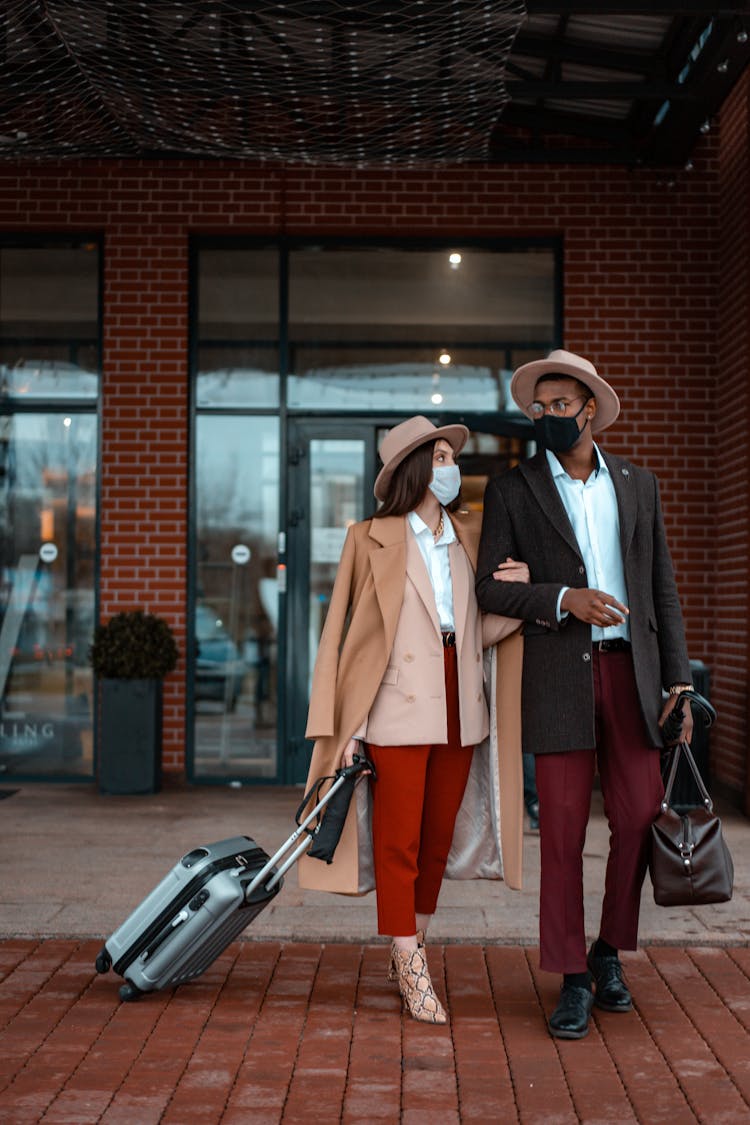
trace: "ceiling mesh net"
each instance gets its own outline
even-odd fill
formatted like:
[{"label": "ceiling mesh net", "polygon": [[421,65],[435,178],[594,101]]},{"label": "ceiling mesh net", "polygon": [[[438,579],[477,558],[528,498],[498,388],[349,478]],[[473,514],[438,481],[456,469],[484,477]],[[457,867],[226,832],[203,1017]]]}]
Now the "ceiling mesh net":
[{"label": "ceiling mesh net", "polygon": [[526,15],[523,0],[361,0],[353,2],[295,0],[285,3],[216,0],[3,0],[0,16],[0,157],[179,155],[252,158],[289,162],[359,166],[459,162],[486,158],[491,131],[507,101],[503,70],[516,33]]}]

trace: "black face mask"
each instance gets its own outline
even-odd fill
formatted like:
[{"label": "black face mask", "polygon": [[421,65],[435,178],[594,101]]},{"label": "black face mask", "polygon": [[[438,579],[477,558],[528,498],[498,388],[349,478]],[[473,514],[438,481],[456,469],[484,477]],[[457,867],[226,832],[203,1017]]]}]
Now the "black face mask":
[{"label": "black face mask", "polygon": [[554,453],[564,453],[570,450],[579,439],[585,427],[579,430],[576,419],[585,408],[585,402],[576,414],[570,417],[559,418],[552,415],[546,414],[540,419],[534,421],[536,439],[538,444]]}]

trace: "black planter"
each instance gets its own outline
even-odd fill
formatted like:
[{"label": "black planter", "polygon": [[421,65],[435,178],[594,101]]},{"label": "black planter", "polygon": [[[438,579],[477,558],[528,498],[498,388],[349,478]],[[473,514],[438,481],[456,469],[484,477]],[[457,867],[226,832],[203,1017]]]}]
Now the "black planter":
[{"label": "black planter", "polygon": [[99,785],[102,792],[110,794],[137,794],[157,792],[160,788],[161,770],[162,704],[162,681],[154,679],[125,680],[101,678],[99,683]]}]

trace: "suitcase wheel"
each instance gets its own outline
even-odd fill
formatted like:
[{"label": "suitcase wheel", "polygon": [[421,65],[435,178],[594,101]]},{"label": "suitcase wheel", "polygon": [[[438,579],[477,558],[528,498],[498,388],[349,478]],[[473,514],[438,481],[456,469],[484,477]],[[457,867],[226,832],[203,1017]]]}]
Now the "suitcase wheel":
[{"label": "suitcase wheel", "polygon": [[119,996],[122,1001],[127,1002],[136,1001],[142,994],[141,990],[131,983],[126,981],[119,989]]},{"label": "suitcase wheel", "polygon": [[95,966],[97,973],[104,973],[108,972],[112,965],[112,960],[105,947],[104,946],[97,956],[95,962]]}]

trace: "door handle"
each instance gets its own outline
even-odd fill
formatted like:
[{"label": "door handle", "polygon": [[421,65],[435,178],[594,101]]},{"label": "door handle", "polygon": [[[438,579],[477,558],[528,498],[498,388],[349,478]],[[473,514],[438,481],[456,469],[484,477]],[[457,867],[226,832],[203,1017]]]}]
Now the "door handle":
[{"label": "door handle", "polygon": [[288,522],[289,526],[296,527],[305,519],[305,511],[299,508],[295,508],[289,513]]}]

